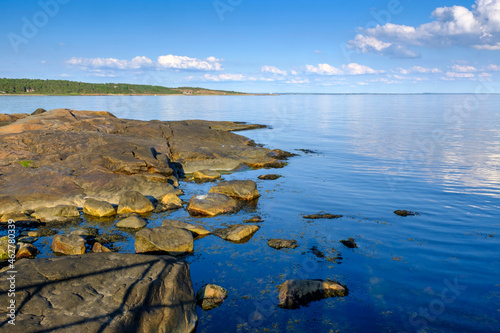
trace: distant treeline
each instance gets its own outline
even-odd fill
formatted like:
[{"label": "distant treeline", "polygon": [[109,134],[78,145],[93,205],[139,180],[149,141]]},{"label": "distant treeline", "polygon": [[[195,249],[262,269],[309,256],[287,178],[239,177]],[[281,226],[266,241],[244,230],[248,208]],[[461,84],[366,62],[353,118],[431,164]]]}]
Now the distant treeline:
[{"label": "distant treeline", "polygon": [[161,86],[126,84],[105,83],[105,84],[77,82],[76,81],[58,80],[22,79],[16,79],[0,78],[0,94],[30,94],[53,95],[82,95],[105,94],[225,94],[241,94],[233,91],[219,91],[200,88],[180,87],[182,88],[169,88]]}]

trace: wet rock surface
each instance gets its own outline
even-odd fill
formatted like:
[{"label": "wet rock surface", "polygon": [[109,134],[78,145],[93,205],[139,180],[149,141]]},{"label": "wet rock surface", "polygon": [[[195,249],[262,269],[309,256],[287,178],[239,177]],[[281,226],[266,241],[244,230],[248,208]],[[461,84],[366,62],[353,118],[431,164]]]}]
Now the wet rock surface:
[{"label": "wet rock surface", "polygon": [[215,193],[210,193],[205,195],[195,195],[191,198],[187,208],[190,214],[194,216],[214,216],[222,214],[235,213],[240,209],[240,206],[236,200],[229,197],[223,194]]},{"label": "wet rock surface", "polygon": [[233,242],[245,242],[249,240],[260,228],[259,226],[255,225],[240,224],[236,224],[225,228],[220,228],[213,230],[213,234],[225,240]]},{"label": "wet rock surface", "polygon": [[394,213],[399,216],[405,217],[407,216],[411,216],[418,215],[418,213],[416,212],[404,210],[395,210]]},{"label": "wet rock surface", "polygon": [[182,255],[193,251],[193,238],[191,232],[180,228],[161,226],[162,227],[146,228],[142,229],[135,234],[135,249],[136,253],[167,253],[173,255]]},{"label": "wet rock surface", "polygon": [[265,180],[275,180],[280,178],[283,176],[276,174],[265,174],[267,175],[262,175],[258,176],[258,179]]},{"label": "wet rock surface", "polygon": [[69,255],[84,254],[85,252],[85,239],[79,235],[71,234],[59,234],[54,236],[51,247],[52,251],[57,254]]},{"label": "wet rock surface", "polygon": [[297,241],[293,239],[292,240],[284,239],[269,239],[267,243],[268,245],[269,246],[275,249],[287,248],[294,249],[298,247]]},{"label": "wet rock surface", "polygon": [[318,214],[304,215],[303,217],[306,219],[335,219],[343,217],[343,215],[334,214],[326,213],[320,213]]},{"label": "wet rock surface", "polygon": [[116,227],[120,228],[139,229],[145,227],[147,224],[146,220],[140,217],[136,216],[130,216],[126,218],[119,221],[116,225]]},{"label": "wet rock surface", "polygon": [[184,229],[189,231],[195,235],[198,236],[203,236],[211,234],[212,233],[203,226],[198,224],[196,224],[186,223],[181,221],[173,220],[163,220],[163,222],[162,226],[164,226],[178,228]]},{"label": "wet rock surface", "polygon": [[288,280],[279,286],[279,307],[287,309],[295,309],[308,304],[308,303],[330,297],[343,297],[347,295],[348,291],[347,287],[337,282],[321,280]]},{"label": "wet rock surface", "polygon": [[83,206],[83,212],[86,214],[98,217],[108,217],[113,216],[117,213],[116,212],[115,208],[109,203],[105,201],[102,201],[91,198],[85,200],[85,202]]},{"label": "wet rock surface", "polygon": [[204,310],[211,310],[221,305],[228,296],[228,291],[222,287],[214,284],[207,284],[197,291],[196,296],[197,304]]},{"label": "wet rock surface", "polygon": [[[131,254],[105,253],[97,253],[75,256],[27,260],[21,260],[15,265],[18,272],[16,279],[16,301],[23,306],[18,307],[15,326],[3,323],[1,329],[10,332],[86,332],[157,332],[170,333],[193,332],[197,321],[195,297],[191,282],[188,264],[178,261],[168,256],[150,256]],[[0,274],[0,303],[8,304],[9,283],[5,272]],[[5,307],[0,310],[6,317]]]},{"label": "wet rock surface", "polygon": [[214,181],[221,178],[221,174],[218,172],[214,170],[197,170],[199,171],[194,172],[192,176],[192,179],[197,182],[201,182]]},{"label": "wet rock surface", "polygon": [[260,195],[255,182],[251,180],[234,180],[228,181],[221,182],[215,186],[210,189],[209,193],[219,193],[234,198],[234,199],[251,201],[259,197]]}]

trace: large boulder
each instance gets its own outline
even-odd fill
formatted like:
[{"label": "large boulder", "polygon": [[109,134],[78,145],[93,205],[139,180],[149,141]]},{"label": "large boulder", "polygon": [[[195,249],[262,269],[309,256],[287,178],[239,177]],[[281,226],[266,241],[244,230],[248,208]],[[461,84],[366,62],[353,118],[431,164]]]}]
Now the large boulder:
[{"label": "large boulder", "polygon": [[154,206],[151,201],[140,193],[136,191],[129,191],[124,193],[123,193],[120,199],[117,212],[119,214],[135,213],[142,214],[150,212],[154,210]]},{"label": "large boulder", "polygon": [[[116,333],[120,332],[167,333],[185,333],[194,332],[197,320],[195,298],[190,276],[188,263],[176,261],[174,257],[130,254],[106,253],[96,253],[76,256],[24,260],[16,263],[16,299],[17,309],[15,325],[4,325],[8,332],[17,333],[44,332],[59,332],[63,333],[90,332]],[[0,273],[0,304],[9,304],[8,292],[10,285],[7,279],[9,273]],[[3,307],[4,316],[7,318],[6,307]]]},{"label": "large boulder", "polygon": [[80,218],[80,213],[76,206],[68,205],[59,205],[55,207],[46,207],[38,208],[31,216],[45,223],[54,222],[68,222],[76,220]]},{"label": "large boulder", "polygon": [[179,228],[187,230],[197,236],[205,236],[210,234],[212,233],[203,226],[198,224],[196,224],[186,223],[181,221],[175,220],[163,220],[163,222],[162,226],[165,226]]},{"label": "large boulder", "polygon": [[73,234],[58,234],[53,237],[51,248],[54,253],[59,254],[69,255],[84,254],[85,252],[85,239],[79,235]]},{"label": "large boulder", "polygon": [[279,286],[279,302],[278,306],[287,309],[294,309],[307,304],[313,301],[315,301],[330,297],[342,297],[347,295],[348,291],[347,287],[337,282],[321,280],[288,280]]},{"label": "large boulder", "polygon": [[171,227],[161,226],[162,227],[146,228],[142,229],[135,234],[135,253],[159,253],[161,252],[173,255],[180,255],[192,252],[194,247],[192,233],[183,229]]},{"label": "large boulder", "polygon": [[201,288],[200,288],[196,294],[197,304],[204,310],[211,310],[217,307],[222,304],[224,300],[228,297],[228,291],[222,287],[217,285],[211,284],[207,284]]},{"label": "large boulder", "polygon": [[225,240],[238,243],[239,242],[245,242],[249,240],[260,228],[259,226],[255,225],[249,225],[237,224],[224,228],[220,228],[213,230],[213,234]]},{"label": "large boulder", "polygon": [[115,215],[116,211],[114,207],[109,203],[105,201],[98,200],[91,198],[87,198],[83,206],[83,212],[86,214],[98,217],[110,217]]},{"label": "large boulder", "polygon": [[11,243],[11,247],[9,250],[9,238],[8,236],[4,236],[0,238],[0,260],[4,260],[9,258],[11,253],[12,255],[14,252],[14,250],[12,248],[13,245]]},{"label": "large boulder", "polygon": [[192,196],[188,205],[187,209],[190,214],[196,216],[200,215],[205,216],[214,216],[222,214],[231,213],[237,212],[240,207],[237,201],[223,194],[215,193],[210,193],[205,195],[196,195]]},{"label": "large boulder", "polygon": [[215,186],[210,189],[209,193],[218,193],[223,194],[236,199],[249,201],[258,198],[260,195],[255,182],[251,180],[234,180],[228,181],[221,182]]}]

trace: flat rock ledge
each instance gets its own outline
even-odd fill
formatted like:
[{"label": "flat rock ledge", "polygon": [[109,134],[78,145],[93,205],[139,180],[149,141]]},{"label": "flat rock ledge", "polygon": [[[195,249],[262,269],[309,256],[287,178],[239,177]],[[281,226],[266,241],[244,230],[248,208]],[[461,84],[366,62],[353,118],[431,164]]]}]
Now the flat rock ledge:
[{"label": "flat rock ledge", "polygon": [[[261,128],[261,125],[194,120],[182,121],[145,121],[120,119],[106,111],[78,111],[66,109],[56,109],[31,115],[26,114],[10,115],[0,114],[0,182],[2,189],[0,196],[0,219],[6,213],[23,213],[45,207],[64,205],[83,207],[86,199],[91,198],[117,206],[123,193],[133,191],[159,202],[167,193],[176,193],[179,177],[201,170],[231,171],[246,166],[257,168],[270,167],[283,167],[288,156],[279,150],[271,150],[257,146],[247,138],[230,131]],[[180,203],[168,200],[162,209],[171,209]],[[95,215],[112,214],[111,209],[106,204],[108,211],[99,209]]]},{"label": "flat rock ledge", "polygon": [[329,297],[342,297],[347,295],[348,291],[347,287],[335,281],[321,280],[288,280],[279,286],[279,307],[287,309],[296,309],[313,301],[317,301]]},{"label": "flat rock ledge", "polygon": [[[193,332],[197,323],[196,302],[188,264],[169,256],[162,256],[109,253],[95,253],[76,256],[23,260],[16,263],[16,298],[17,310],[15,326],[7,323],[7,310],[5,306],[0,309],[3,320],[0,324],[0,329],[15,333],[48,332],[74,333],[79,332],[104,332],[108,333],[131,332],[143,332],[180,333]],[[10,274],[4,271],[0,276],[0,304],[9,304],[8,292],[10,283],[7,279]]]}]

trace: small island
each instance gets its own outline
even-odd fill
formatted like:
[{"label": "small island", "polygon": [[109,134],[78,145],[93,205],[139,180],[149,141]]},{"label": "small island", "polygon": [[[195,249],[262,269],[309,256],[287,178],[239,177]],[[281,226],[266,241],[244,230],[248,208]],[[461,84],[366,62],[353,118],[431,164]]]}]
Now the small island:
[{"label": "small island", "polygon": [[251,95],[249,94],[235,91],[213,90],[197,87],[184,87],[170,88],[162,86],[135,84],[111,83],[91,83],[63,80],[20,79],[0,78],[0,95],[79,95],[89,95],[93,96],[98,95]]}]

